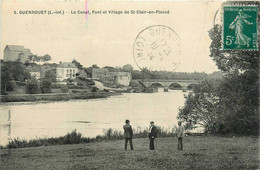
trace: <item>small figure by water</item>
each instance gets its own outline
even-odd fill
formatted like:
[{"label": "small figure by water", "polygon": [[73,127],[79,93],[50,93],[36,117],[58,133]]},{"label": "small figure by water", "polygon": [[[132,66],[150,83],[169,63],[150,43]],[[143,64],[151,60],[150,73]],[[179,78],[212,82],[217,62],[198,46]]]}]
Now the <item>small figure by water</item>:
[{"label": "small figure by water", "polygon": [[133,138],[133,132],[132,128],[130,124],[130,122],[131,121],[127,120],[124,122],[126,123],[123,127],[124,131],[125,143],[125,152],[127,149],[127,145],[129,140],[131,150],[135,149],[133,147],[132,136]]},{"label": "small figure by water", "polygon": [[183,125],[182,127],[182,123],[180,120],[178,123],[178,128],[176,130],[176,134],[178,138],[178,150],[183,150],[183,138],[185,134],[184,135],[185,129]]},{"label": "small figure by water", "polygon": [[154,150],[154,139],[156,138],[157,134],[157,127],[155,126],[153,121],[150,122],[149,133],[150,144],[149,147],[150,145],[150,150]]}]

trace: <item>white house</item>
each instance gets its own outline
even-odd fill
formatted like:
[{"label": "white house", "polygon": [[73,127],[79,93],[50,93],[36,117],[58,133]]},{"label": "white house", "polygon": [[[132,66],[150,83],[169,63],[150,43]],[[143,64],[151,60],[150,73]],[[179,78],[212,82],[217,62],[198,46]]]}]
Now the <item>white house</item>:
[{"label": "white house", "polygon": [[78,69],[75,65],[75,64],[68,62],[60,62],[60,63],[57,68],[56,72],[57,78],[56,76],[57,80],[58,81],[62,81],[69,78],[74,79],[76,78],[76,74],[78,73]]},{"label": "white house", "polygon": [[125,86],[129,86],[130,82],[132,78],[131,73],[127,72],[110,72],[110,77],[116,81],[117,83]]}]

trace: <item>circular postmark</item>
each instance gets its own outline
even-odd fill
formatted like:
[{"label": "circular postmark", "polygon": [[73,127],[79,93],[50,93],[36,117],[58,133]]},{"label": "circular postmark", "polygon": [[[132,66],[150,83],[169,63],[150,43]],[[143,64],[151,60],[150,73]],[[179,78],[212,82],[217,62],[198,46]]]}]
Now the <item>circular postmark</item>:
[{"label": "circular postmark", "polygon": [[180,46],[180,39],[174,30],[166,26],[160,25],[155,25],[146,28],[140,32],[136,38],[133,49],[133,55],[136,63],[138,67],[142,70],[146,68],[151,71],[156,71],[154,70],[163,71],[174,71],[180,64],[180,57],[181,53]]}]

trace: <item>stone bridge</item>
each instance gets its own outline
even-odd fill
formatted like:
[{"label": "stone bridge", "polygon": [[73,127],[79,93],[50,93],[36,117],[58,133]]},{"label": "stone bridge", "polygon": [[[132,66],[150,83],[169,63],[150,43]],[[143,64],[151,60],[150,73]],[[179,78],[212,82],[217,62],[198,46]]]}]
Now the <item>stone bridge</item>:
[{"label": "stone bridge", "polygon": [[156,79],[146,79],[148,80],[143,80],[143,85],[147,87],[149,87],[153,85],[158,85],[158,84],[162,86],[163,87],[165,92],[167,92],[169,88],[169,86],[176,85],[181,87],[184,92],[190,87],[195,85],[198,84],[199,81],[197,80],[172,80]]}]

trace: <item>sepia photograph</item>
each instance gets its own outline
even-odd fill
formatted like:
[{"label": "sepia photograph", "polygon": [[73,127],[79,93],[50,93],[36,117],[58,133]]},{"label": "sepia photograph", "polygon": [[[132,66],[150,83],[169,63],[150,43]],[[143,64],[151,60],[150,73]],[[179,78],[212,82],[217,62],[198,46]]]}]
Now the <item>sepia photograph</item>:
[{"label": "sepia photograph", "polygon": [[260,5],[259,1],[185,0],[149,0],[134,1],[120,0],[1,0],[0,35],[1,39],[0,70],[0,169],[7,170],[34,169],[127,169],[131,170],[190,169],[219,169],[260,169],[259,148],[259,83]]}]

